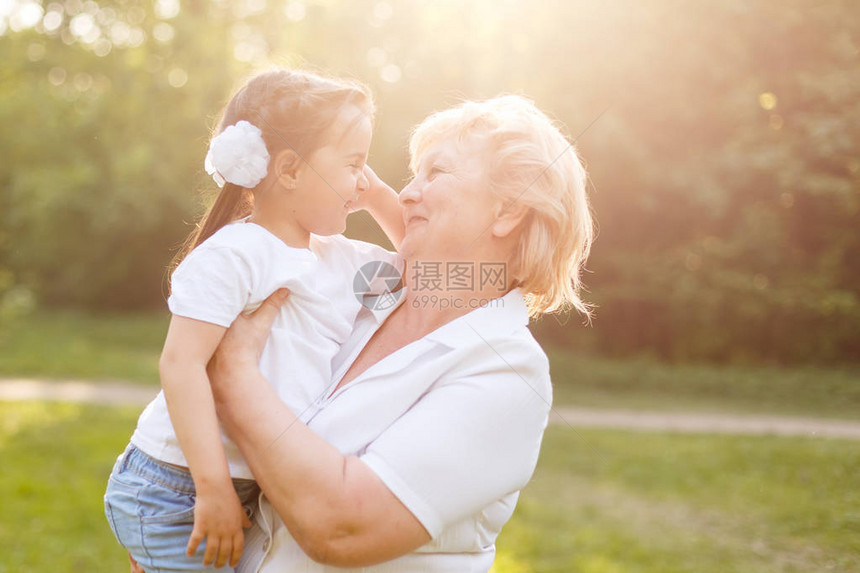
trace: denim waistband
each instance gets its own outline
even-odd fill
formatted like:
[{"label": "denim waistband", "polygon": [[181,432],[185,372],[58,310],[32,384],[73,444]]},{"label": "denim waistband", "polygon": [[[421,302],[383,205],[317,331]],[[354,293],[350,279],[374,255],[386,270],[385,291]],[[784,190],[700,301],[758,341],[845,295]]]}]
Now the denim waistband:
[{"label": "denim waistband", "polygon": [[[162,462],[151,457],[130,443],[123,454],[119,467],[119,471],[127,469],[152,481],[156,482],[181,493],[194,494],[195,490],[192,474],[188,469]],[[233,479],[233,484],[239,496],[243,500],[257,488],[256,481],[247,479]]]}]

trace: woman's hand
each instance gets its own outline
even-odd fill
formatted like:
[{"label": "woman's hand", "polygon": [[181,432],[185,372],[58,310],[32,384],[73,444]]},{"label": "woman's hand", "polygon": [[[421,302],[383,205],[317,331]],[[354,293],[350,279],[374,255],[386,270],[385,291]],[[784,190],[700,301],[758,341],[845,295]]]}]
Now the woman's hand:
[{"label": "woman's hand", "polygon": [[256,369],[275,319],[283,303],[289,295],[289,289],[282,288],[276,291],[266,299],[258,309],[247,315],[239,315],[225,333],[208,366],[210,380],[214,393],[220,384],[228,383],[240,372],[250,366]]},{"label": "woman's hand", "polygon": [[288,289],[280,289],[267,298],[258,309],[247,315],[240,315],[227,330],[220,344],[216,350],[207,368],[210,385],[218,414],[225,430],[230,434],[234,412],[240,416],[248,415],[247,411],[243,410],[242,404],[248,402],[255,395],[263,395],[272,389],[266,380],[261,376],[258,365],[272,326],[281,306],[289,295]]},{"label": "woman's hand", "polygon": [[279,398],[274,389],[259,371],[258,361],[271,327],[287,294],[279,291],[271,296],[251,315],[239,317],[228,330],[210,365],[210,379],[220,420],[228,434],[234,439],[261,488],[301,548],[314,560],[341,567],[356,567],[379,563],[407,553],[428,542],[431,538],[418,520],[370,469],[355,456],[345,456],[300,421]]},{"label": "woman's hand", "polygon": [[[217,568],[229,563],[232,568],[237,565],[244,548],[244,533],[242,529],[252,526],[228,481],[228,487],[207,495],[200,490],[199,485],[194,515],[194,529],[186,549],[188,556],[194,555],[203,539],[207,542],[204,557],[204,566],[214,563]],[[257,311],[247,316],[240,315],[226,332],[207,366],[210,373],[209,380],[216,400],[218,396],[215,392],[219,385],[226,387],[241,371],[242,364],[249,363],[255,372],[275,317],[281,305],[289,295],[288,289],[280,289],[267,298]],[[145,573],[143,567],[129,554],[130,573]],[[223,374],[217,377],[211,374],[216,370]]]}]

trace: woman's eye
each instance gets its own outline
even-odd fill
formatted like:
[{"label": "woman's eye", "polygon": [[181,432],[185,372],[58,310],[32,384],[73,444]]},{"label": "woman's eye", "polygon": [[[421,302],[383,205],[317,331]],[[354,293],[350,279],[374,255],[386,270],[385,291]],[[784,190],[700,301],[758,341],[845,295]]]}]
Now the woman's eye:
[{"label": "woman's eye", "polygon": [[436,175],[446,173],[444,170],[436,166],[434,166],[429,169],[428,175],[428,179],[432,180]]}]

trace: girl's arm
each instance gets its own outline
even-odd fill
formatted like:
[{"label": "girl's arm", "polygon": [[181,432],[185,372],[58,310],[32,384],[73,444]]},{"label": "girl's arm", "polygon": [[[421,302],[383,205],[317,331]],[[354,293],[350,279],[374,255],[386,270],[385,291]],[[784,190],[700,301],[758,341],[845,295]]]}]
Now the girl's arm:
[{"label": "girl's arm", "polygon": [[391,492],[369,467],[354,456],[344,456],[335,448],[299,421],[281,401],[260,373],[257,364],[271,323],[283,298],[275,294],[251,318],[239,317],[220,346],[211,366],[213,387],[222,422],[238,445],[259,483],[290,532],[305,552],[315,561],[338,566],[365,566],[396,558],[430,541],[430,536],[418,520]]},{"label": "girl's arm", "polygon": [[405,233],[405,224],[402,217],[402,211],[398,198],[398,193],[381,180],[367,164],[364,168],[364,173],[367,178],[369,185],[359,203],[359,207],[366,209],[382,228],[394,246],[398,251]]},{"label": "girl's arm", "polygon": [[203,563],[208,565],[214,562],[219,568],[229,561],[235,567],[243,550],[244,538],[242,527],[249,524],[233,487],[223,446],[213,398],[206,367],[227,329],[221,326],[174,315],[171,321],[159,365],[160,376],[171,421],[195,483],[196,495],[193,531],[187,547],[188,556],[193,556],[202,540],[207,540]]}]

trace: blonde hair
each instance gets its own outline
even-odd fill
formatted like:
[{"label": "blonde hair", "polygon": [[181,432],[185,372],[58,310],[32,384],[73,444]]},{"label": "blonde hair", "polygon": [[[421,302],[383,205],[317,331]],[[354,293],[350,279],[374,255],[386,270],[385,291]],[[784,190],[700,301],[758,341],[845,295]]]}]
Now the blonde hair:
[{"label": "blonde hair", "polygon": [[[260,129],[270,157],[289,147],[303,158],[324,145],[323,138],[336,119],[340,110],[347,105],[355,105],[373,119],[374,107],[372,95],[369,89],[359,82],[340,78],[330,78],[302,70],[276,69],[254,76],[235,93],[227,104],[212,137],[244,119]],[[251,214],[253,205],[253,194],[251,190],[227,182],[217,196],[214,202],[200,219],[174,260],[173,269],[192,250],[226,224]]]},{"label": "blonde hair", "polygon": [[462,142],[470,138],[480,138],[485,144],[491,190],[503,200],[506,210],[517,203],[527,206],[528,211],[520,226],[518,247],[512,261],[509,275],[517,279],[519,288],[524,292],[531,316],[574,308],[590,320],[592,307],[581,299],[580,293],[583,288],[581,273],[594,238],[594,228],[586,191],[586,171],[572,143],[567,140],[557,125],[530,100],[516,95],[507,95],[479,102],[468,101],[450,109],[432,114],[414,129],[410,142],[410,167],[415,173],[424,154],[440,141],[452,138]]}]

